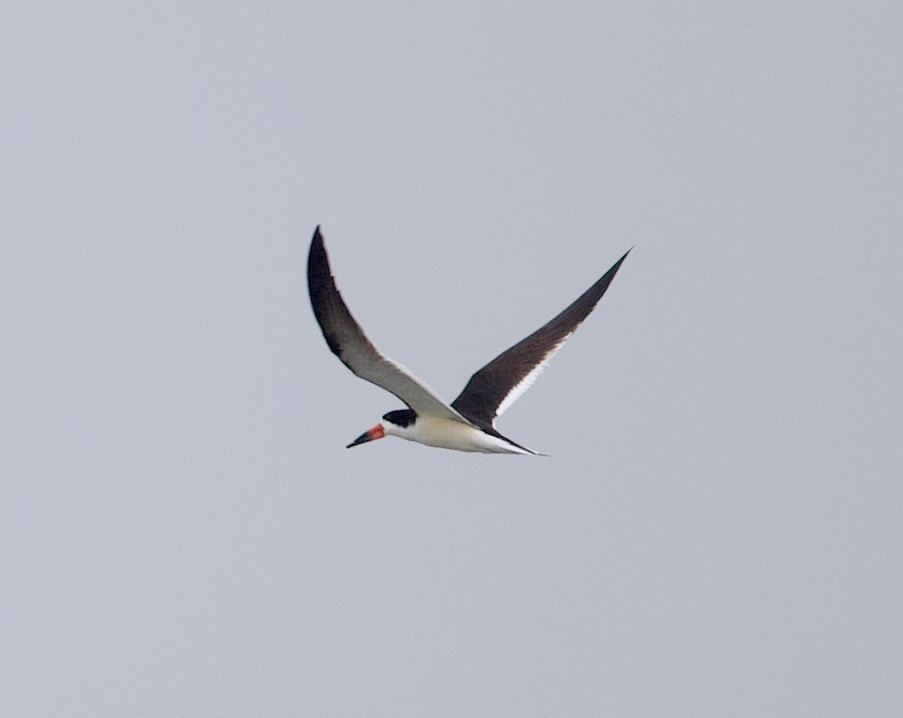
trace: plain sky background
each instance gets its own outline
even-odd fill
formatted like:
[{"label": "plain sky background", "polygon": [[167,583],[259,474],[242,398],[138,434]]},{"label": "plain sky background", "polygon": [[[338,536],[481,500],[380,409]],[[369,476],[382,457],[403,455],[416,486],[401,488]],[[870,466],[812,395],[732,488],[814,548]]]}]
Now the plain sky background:
[{"label": "plain sky background", "polygon": [[[4,3],[0,28],[0,714],[13,716],[898,716],[903,708],[902,512],[903,508],[903,132],[903,10],[899,2],[783,2],[464,3]],[[530,391],[498,422],[503,433],[553,458],[457,454],[391,439],[346,451],[345,444],[400,402],[352,376],[328,351],[310,311],[304,274],[308,242],[320,223],[343,295],[378,346],[451,400],[477,367],[557,313],[635,244],[607,296]]]}]

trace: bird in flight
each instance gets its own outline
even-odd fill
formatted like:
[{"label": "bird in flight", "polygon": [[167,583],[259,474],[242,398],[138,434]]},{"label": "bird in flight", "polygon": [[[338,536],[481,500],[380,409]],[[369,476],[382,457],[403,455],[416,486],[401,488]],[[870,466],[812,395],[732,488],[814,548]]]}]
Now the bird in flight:
[{"label": "bird in flight", "polygon": [[623,255],[601,278],[564,310],[537,330],[499,355],[472,375],[462,393],[449,405],[406,369],[381,353],[370,341],[349,310],[337,288],[329,263],[319,225],[314,232],[309,251],[307,272],[309,293],[314,313],[330,350],[357,376],[385,389],[403,402],[407,408],[389,411],[382,419],[347,446],[349,448],[387,436],[395,436],[431,446],[469,452],[542,455],[503,436],[494,426],[495,419],[511,406],[531,385],[546,364],[594,308],[604,294],[630,250]]}]

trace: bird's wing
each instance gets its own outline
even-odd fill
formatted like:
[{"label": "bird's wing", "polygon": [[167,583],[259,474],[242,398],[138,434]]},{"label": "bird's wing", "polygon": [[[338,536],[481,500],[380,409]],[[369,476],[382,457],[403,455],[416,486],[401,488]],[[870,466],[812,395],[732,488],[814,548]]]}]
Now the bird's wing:
[{"label": "bird's wing", "polygon": [[510,407],[533,383],[551,358],[595,307],[607,289],[630,250],[627,251],[605,274],[575,301],[554,318],[530,335],[502,353],[475,373],[451,406],[478,426],[492,426],[495,419]]},{"label": "bird's wing", "polygon": [[450,418],[469,423],[461,414],[437,397],[430,389],[401,366],[382,354],[369,340],[350,312],[337,288],[331,272],[321,233],[318,225],[311,243],[308,260],[308,287],[313,310],[329,348],[355,375],[392,393],[417,414]]}]

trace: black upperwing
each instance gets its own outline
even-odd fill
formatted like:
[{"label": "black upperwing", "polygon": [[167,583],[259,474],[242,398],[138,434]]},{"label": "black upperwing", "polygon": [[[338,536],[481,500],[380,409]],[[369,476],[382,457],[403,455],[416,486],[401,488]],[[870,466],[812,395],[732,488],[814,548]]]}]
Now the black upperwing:
[{"label": "black upperwing", "polygon": [[531,385],[548,361],[592,311],[604,294],[630,250],[628,250],[606,273],[575,301],[555,317],[527,337],[505,351],[474,373],[461,393],[452,403],[452,407],[478,426],[492,428],[495,418],[506,410]]}]

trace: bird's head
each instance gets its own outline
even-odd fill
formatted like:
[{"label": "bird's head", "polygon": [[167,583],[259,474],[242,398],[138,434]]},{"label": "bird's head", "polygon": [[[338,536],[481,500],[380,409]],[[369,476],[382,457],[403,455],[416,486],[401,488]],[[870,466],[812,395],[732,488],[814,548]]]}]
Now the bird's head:
[{"label": "bird's head", "polygon": [[379,422],[361,435],[345,448],[349,448],[388,436],[406,437],[416,420],[416,415],[411,409],[401,409],[389,412],[383,416]]}]

